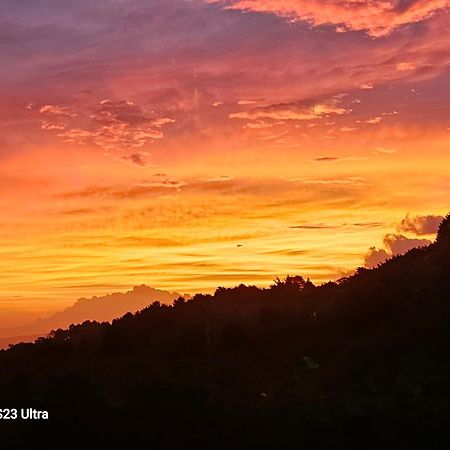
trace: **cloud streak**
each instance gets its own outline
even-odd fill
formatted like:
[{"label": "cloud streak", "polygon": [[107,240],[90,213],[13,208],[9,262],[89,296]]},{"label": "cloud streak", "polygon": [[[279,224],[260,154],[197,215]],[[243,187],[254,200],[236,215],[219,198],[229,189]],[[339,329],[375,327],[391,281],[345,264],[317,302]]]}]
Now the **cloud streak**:
[{"label": "cloud streak", "polygon": [[[334,98],[324,101],[301,101],[297,102],[276,104],[254,108],[249,110],[232,113],[227,116],[231,119],[251,120],[255,122],[246,123],[248,128],[266,128],[278,124],[282,124],[286,121],[307,121],[329,117],[333,115],[343,115],[352,111],[342,106],[339,98]],[[276,123],[265,122],[265,120],[272,120]]]}]

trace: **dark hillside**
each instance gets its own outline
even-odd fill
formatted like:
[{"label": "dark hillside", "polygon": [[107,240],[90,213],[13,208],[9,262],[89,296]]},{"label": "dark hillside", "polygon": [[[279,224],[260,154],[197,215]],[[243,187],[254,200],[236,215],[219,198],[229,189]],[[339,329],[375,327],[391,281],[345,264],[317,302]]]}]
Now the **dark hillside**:
[{"label": "dark hillside", "polygon": [[110,324],[91,322],[54,331],[51,338],[38,340],[35,344],[21,344],[0,353],[0,396],[3,407],[30,407],[49,410],[50,421],[20,421],[1,423],[3,448],[62,448],[89,444],[103,449],[109,444],[156,449],[330,449],[429,450],[446,448],[449,444],[450,406],[450,221],[448,217],[442,224],[435,244],[394,258],[374,270],[359,269],[354,276],[318,287],[300,277],[288,277],[267,289],[241,285],[231,289],[219,288],[213,296],[197,295],[191,300],[178,299],[170,306],[154,303],[135,315],[128,314]]}]

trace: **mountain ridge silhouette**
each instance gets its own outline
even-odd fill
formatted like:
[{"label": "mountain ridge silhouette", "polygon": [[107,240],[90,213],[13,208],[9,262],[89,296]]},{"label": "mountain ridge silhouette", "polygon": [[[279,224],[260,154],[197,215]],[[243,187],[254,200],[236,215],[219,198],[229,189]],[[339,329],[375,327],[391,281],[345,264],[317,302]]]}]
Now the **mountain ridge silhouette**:
[{"label": "mountain ridge silhouette", "polygon": [[145,307],[153,301],[159,301],[164,304],[169,304],[182,295],[176,292],[171,292],[155,288],[142,284],[131,289],[125,292],[117,292],[100,296],[94,296],[90,298],[79,298],[71,305],[46,317],[37,319],[25,326],[17,327],[11,330],[2,330],[2,334],[0,337],[0,349],[5,348],[10,344],[15,344],[19,342],[27,342],[34,341],[37,337],[48,334],[52,329],[61,328],[65,328],[72,324],[79,324],[86,320],[109,321],[121,316],[128,312],[134,313]]},{"label": "mountain ridge silhouette", "polygon": [[46,325],[49,330],[56,327],[63,328],[88,320],[105,321],[110,321],[128,312],[135,312],[145,307],[152,301],[160,301],[161,303],[170,304],[177,298],[181,296],[179,293],[166,291],[158,289],[142,284],[131,289],[125,292],[117,292],[100,296],[94,296],[90,298],[83,297],[76,300],[74,304],[45,318],[36,320],[34,324],[41,327]]}]

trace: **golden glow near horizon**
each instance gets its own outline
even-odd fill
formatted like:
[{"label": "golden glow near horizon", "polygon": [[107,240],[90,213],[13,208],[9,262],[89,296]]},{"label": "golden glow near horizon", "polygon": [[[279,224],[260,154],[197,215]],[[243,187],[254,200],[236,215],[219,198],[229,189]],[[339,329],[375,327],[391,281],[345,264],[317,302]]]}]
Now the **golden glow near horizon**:
[{"label": "golden glow near horizon", "polygon": [[[371,1],[366,10],[338,0],[331,8],[325,0],[283,2],[283,7],[267,1],[125,1],[112,10],[106,2],[69,1],[59,6],[44,0],[18,5],[7,0],[0,7],[5,22],[0,77],[0,186],[0,274],[0,327],[12,326],[70,304],[78,297],[105,294],[143,283],[160,288],[192,293],[240,283],[269,285],[275,276],[298,273],[318,283],[339,278],[368,262],[369,246],[373,257],[394,254],[433,238],[436,217],[447,213],[450,188],[450,75],[450,19],[447,1],[414,1],[400,9],[395,1]],[[408,212],[410,223],[400,224]]]}]

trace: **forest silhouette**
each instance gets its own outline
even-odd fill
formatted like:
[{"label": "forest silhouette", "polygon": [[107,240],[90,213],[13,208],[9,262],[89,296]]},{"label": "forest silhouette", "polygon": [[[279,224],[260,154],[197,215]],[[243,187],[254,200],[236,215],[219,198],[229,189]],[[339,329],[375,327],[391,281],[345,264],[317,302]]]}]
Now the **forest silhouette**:
[{"label": "forest silhouette", "polygon": [[218,288],[213,295],[198,294],[188,300],[180,298],[170,305],[154,302],[136,314],[129,313],[111,323],[87,322],[52,331],[48,338],[40,338],[33,344],[19,344],[0,352],[0,397],[3,407],[28,407],[49,410],[49,421],[3,421],[0,438],[1,448],[59,448],[123,446],[127,448],[170,449],[292,449],[429,450],[445,448],[449,444],[450,411],[450,215],[442,222],[435,243],[393,258],[373,269],[358,269],[355,275],[318,286],[299,276],[289,276],[266,289],[242,285],[232,288]]}]

